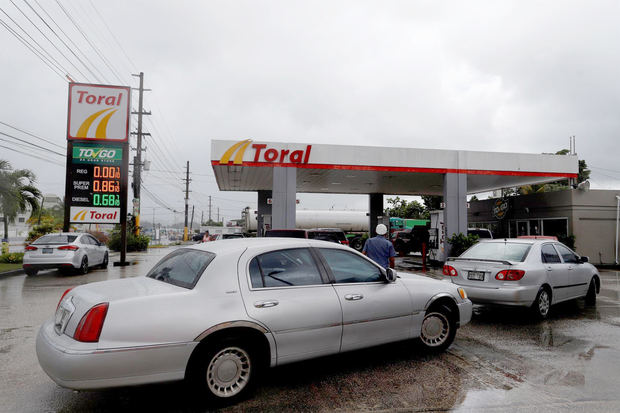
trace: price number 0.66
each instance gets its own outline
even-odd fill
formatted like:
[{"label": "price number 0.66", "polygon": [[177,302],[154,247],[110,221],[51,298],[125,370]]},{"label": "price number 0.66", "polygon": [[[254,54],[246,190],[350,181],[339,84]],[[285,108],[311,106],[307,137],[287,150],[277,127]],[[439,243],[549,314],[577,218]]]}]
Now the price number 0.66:
[{"label": "price number 0.66", "polygon": [[93,194],[93,206],[120,206],[120,195],[116,194]]}]

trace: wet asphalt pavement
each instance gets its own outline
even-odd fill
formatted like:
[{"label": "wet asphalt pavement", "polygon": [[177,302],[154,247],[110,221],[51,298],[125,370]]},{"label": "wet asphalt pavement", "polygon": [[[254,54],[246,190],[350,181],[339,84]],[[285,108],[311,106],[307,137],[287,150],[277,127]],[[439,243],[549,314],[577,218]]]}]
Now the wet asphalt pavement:
[{"label": "wet asphalt pavement", "polygon": [[[555,306],[549,320],[537,323],[525,310],[475,306],[472,322],[458,331],[455,342],[446,353],[436,356],[424,354],[411,342],[399,343],[271,369],[264,377],[253,398],[228,408],[223,411],[477,411],[494,412],[517,411],[581,411],[620,412],[620,271],[601,271],[602,289],[595,307],[589,307],[579,300]],[[154,262],[172,249],[156,249],[128,257],[137,264],[128,267],[111,267],[107,270],[94,270],[85,276],[66,276],[54,271],[43,272],[36,276],[0,276],[0,412],[192,412],[209,410],[190,397],[183,383],[176,383],[86,392],[78,392],[58,387],[39,367],[34,348],[36,332],[44,320],[52,316],[61,294],[70,286],[108,279],[138,276],[144,274]]]}]

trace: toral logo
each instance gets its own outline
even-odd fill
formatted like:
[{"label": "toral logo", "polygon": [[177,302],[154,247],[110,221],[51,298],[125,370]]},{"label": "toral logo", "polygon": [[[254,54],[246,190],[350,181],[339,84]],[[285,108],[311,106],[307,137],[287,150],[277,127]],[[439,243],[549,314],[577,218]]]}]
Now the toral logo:
[{"label": "toral logo", "polygon": [[[107,139],[107,126],[110,119],[118,109],[113,109],[109,108],[97,112],[91,115],[82,123],[77,132],[76,137],[81,138],[87,138],[88,132],[92,125],[97,119],[99,117],[103,115],[96,129],[95,134],[95,139]],[[104,113],[109,112],[106,114]]]},{"label": "toral logo", "polygon": [[[265,144],[252,144],[251,146],[254,151],[253,163],[260,163],[296,164],[308,164],[312,145],[307,145],[305,149],[301,150],[278,149],[270,148]],[[242,165],[245,153],[252,140],[247,139],[236,143],[226,150],[226,151],[218,163],[228,165],[234,153],[233,165]]]},{"label": "toral logo", "polygon": [[242,164],[244,155],[247,148],[252,141],[249,139],[247,139],[242,141],[238,142],[230,147],[224,154],[220,160],[220,164],[228,164],[235,151],[237,151],[232,164]]},{"label": "toral logo", "polygon": [[84,209],[85,210],[80,210],[80,211],[76,213],[72,220],[73,222],[78,221],[84,221],[86,217],[88,210]]}]

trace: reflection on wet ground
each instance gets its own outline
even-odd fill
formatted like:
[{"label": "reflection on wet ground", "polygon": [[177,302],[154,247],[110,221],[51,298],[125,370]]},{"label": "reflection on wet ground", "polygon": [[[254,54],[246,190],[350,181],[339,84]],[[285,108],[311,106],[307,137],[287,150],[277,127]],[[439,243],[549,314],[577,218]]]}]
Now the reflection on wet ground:
[{"label": "reflection on wet ground", "polygon": [[[535,321],[525,309],[476,306],[472,322],[459,330],[456,341],[445,354],[427,355],[410,341],[279,367],[267,372],[253,397],[223,411],[448,411],[620,411],[620,329],[619,272],[602,271],[603,287],[596,306],[586,306],[582,299],[555,306],[548,321]],[[0,389],[0,412],[31,412],[48,411],[71,412],[161,411],[170,412],[208,411],[187,392],[184,382],[89,392],[77,392],[61,388],[52,382],[40,369],[34,353],[34,337],[39,326],[53,311],[62,292],[73,285],[113,278],[133,277],[144,274],[152,264],[169,250],[134,256],[138,265],[94,271],[85,276],[65,276],[53,271],[34,277],[13,277],[0,280],[0,375],[3,379]]]}]

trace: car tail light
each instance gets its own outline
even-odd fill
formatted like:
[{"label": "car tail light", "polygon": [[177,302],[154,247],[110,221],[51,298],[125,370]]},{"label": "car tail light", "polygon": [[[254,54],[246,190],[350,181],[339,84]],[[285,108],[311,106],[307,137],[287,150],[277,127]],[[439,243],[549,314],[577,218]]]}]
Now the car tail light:
[{"label": "car tail light", "polygon": [[28,251],[34,251],[38,249],[39,248],[29,245],[25,247],[25,250]]},{"label": "car tail light", "polygon": [[452,266],[448,265],[444,265],[443,268],[443,274],[449,276],[458,276],[458,271]]},{"label": "car tail light", "polygon": [[63,299],[74,287],[72,287],[70,288],[66,290],[65,290],[60,299],[58,303],[57,308],[57,310],[59,306]]},{"label": "car tail light", "polygon": [[525,274],[525,271],[521,270],[503,270],[499,272],[498,272],[495,277],[497,280],[504,281],[517,281],[521,279],[522,279]]},{"label": "car tail light", "polygon": [[85,342],[98,342],[108,309],[108,303],[101,303],[91,308],[82,318],[75,331],[73,338],[78,341]]},{"label": "car tail light", "polygon": [[67,245],[59,247],[58,246],[58,250],[68,250],[75,251],[79,249],[79,247],[75,245]]},{"label": "car tail light", "polygon": [[349,246],[349,241],[347,240],[344,240],[342,241],[339,242],[343,245],[345,245]]}]

